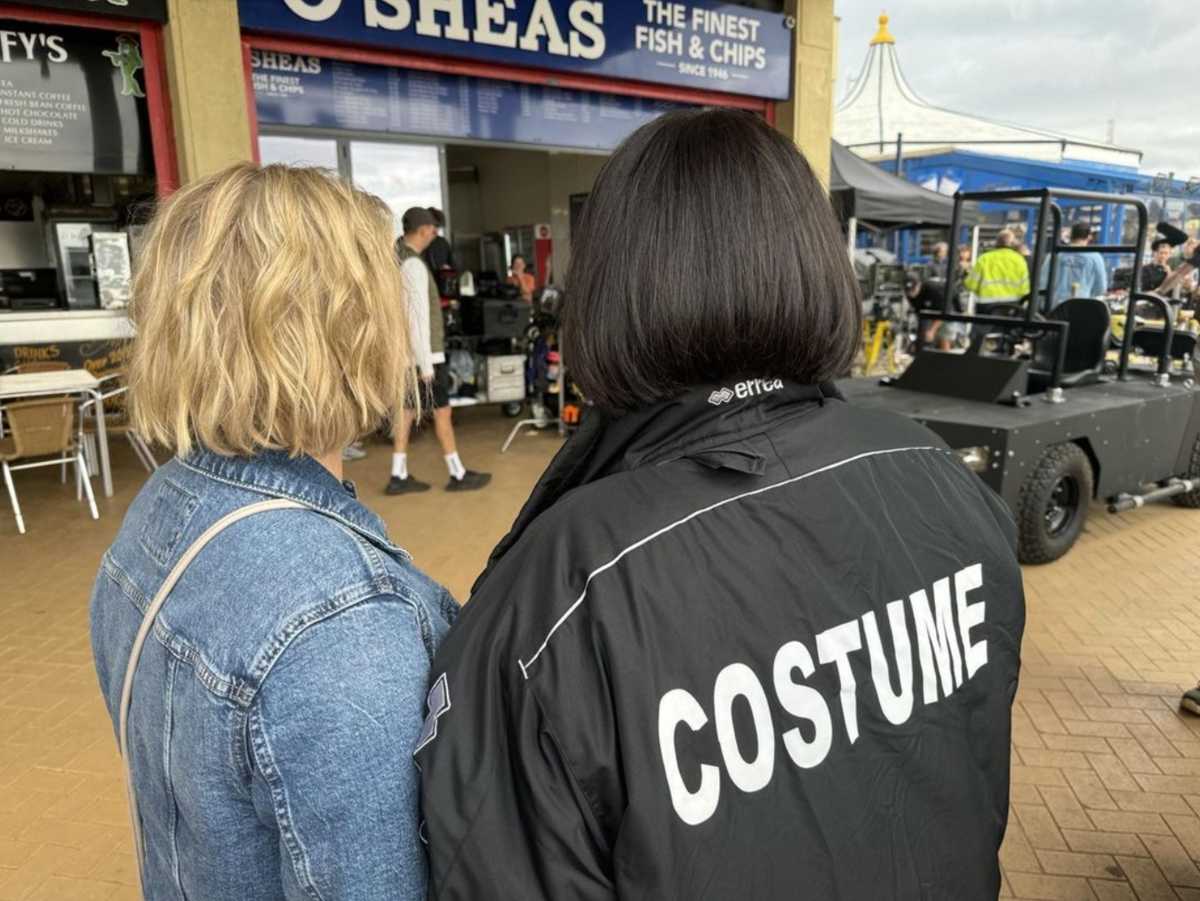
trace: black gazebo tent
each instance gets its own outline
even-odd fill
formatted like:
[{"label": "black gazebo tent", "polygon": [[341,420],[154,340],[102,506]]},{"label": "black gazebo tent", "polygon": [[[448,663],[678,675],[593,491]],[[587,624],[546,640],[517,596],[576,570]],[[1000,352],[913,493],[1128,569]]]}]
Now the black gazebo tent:
[{"label": "black gazebo tent", "polygon": [[843,222],[856,220],[859,227],[866,226],[878,230],[921,227],[948,228],[951,224],[954,202],[953,198],[934,192],[894,175],[858,156],[837,142],[832,142],[830,193],[834,206]]}]

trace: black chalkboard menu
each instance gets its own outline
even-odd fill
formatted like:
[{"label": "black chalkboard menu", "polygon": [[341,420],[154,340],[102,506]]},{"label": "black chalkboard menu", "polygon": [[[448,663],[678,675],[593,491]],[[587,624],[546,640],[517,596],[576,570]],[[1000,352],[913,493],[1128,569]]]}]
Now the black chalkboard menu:
[{"label": "black chalkboard menu", "polygon": [[153,171],[140,42],[136,33],[98,31],[0,18],[0,170],[112,174],[147,174]]}]

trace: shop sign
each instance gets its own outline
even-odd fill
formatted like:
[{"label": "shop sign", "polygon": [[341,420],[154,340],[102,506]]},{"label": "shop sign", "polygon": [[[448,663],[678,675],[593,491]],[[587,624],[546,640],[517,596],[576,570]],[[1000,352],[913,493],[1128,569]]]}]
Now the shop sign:
[{"label": "shop sign", "polygon": [[163,22],[167,20],[166,0],[15,0],[21,6],[31,6],[61,11],[86,13],[95,15]]},{"label": "shop sign", "polygon": [[714,0],[386,0],[238,0],[243,28],[316,40],[381,46],[389,49],[468,58],[475,61],[524,66],[783,100],[789,96],[794,21],[785,15]]},{"label": "shop sign", "polygon": [[98,378],[126,370],[131,342],[127,339],[107,339],[101,340],[36,344],[0,345],[0,370],[23,364],[42,362],[67,363],[73,368],[86,370]]},{"label": "shop sign", "polygon": [[140,46],[135,35],[0,19],[0,169],[109,174],[147,173],[151,159]]},{"label": "shop sign", "polygon": [[648,99],[539,85],[408,70],[252,49],[251,60],[259,124],[340,129],[585,149],[612,149],[636,128],[681,105]]}]

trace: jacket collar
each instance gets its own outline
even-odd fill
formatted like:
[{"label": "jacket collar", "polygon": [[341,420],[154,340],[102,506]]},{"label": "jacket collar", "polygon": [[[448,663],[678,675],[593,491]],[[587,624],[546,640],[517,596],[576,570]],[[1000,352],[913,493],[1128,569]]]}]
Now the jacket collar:
[{"label": "jacket collar", "polygon": [[736,447],[740,442],[771,427],[779,420],[808,412],[830,400],[843,399],[834,385],[807,385],[780,379],[732,378],[724,382],[698,386],[679,395],[609,421],[595,413],[588,414],[551,463],[518,516],[509,534],[497,546],[472,590],[477,590],[489,573],[535,519],[569,491],[616,473],[652,466],[687,456],[714,468],[732,468],[743,472],[762,473],[766,463],[753,452]]},{"label": "jacket collar", "polygon": [[214,479],[269,496],[292,499],[335,519],[387,550],[408,557],[407,552],[390,541],[384,522],[357,499],[352,482],[340,482],[314,458],[303,454],[292,459],[285,451],[269,450],[252,457],[223,456],[199,447],[184,458],[178,458],[181,464]]}]

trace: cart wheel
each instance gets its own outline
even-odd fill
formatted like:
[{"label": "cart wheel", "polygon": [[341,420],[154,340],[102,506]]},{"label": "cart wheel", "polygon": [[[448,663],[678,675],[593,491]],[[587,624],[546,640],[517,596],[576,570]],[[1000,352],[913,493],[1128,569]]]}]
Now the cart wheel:
[{"label": "cart wheel", "polygon": [[501,405],[501,411],[506,417],[513,418],[521,415],[524,407],[523,403],[519,402],[509,402]]},{"label": "cart wheel", "polygon": [[1089,460],[1081,448],[1071,442],[1049,447],[1039,458],[1032,473],[1021,487],[1018,514],[1019,540],[1019,558],[1022,563],[1034,564],[1051,562],[1065,554],[1073,545],[1082,531],[1093,492],[1093,474]]},{"label": "cart wheel", "polygon": [[[1194,445],[1187,470],[1181,477],[1192,480],[1200,480],[1200,436],[1198,436]],[[1191,491],[1172,496],[1171,501],[1178,506],[1193,509],[1200,509],[1200,487]]]}]

